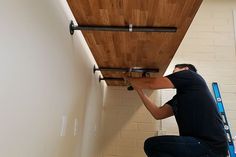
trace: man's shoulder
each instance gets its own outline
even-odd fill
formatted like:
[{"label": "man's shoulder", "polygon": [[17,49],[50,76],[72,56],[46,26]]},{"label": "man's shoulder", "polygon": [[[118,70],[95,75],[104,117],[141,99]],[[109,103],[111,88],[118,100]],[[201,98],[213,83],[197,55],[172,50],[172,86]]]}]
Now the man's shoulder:
[{"label": "man's shoulder", "polygon": [[181,77],[185,77],[183,76],[190,77],[200,77],[198,76],[202,77],[200,75],[195,72],[194,72],[190,70],[182,70],[184,71],[179,71],[166,76],[167,77],[179,77],[177,76]]},{"label": "man's shoulder", "polygon": [[185,87],[192,87],[197,85],[198,86],[202,86],[204,84],[205,86],[205,82],[203,78],[197,73],[193,71],[189,70],[184,70],[182,71],[176,72],[170,75],[166,76],[170,81],[174,84],[175,88],[180,89],[185,89]]}]

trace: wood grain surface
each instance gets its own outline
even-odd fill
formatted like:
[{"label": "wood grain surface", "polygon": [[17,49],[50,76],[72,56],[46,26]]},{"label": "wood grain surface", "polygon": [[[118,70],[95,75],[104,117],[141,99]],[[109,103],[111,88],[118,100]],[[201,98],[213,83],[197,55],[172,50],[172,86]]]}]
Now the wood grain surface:
[{"label": "wood grain surface", "polygon": [[[153,77],[163,75],[181,42],[203,0],[67,0],[72,12],[75,17],[77,23],[80,25],[109,26],[127,26],[131,24],[136,27],[140,26],[147,27],[177,27],[177,32],[173,33],[157,32],[123,32],[101,31],[82,31],[86,41],[99,67],[112,67],[119,68],[134,67],[155,68],[159,68],[159,73],[150,75]],[[121,77],[123,73],[119,72],[102,72],[104,77]],[[108,85],[118,86],[119,85],[124,85],[124,82],[120,81],[106,81]],[[141,75],[136,73],[134,76],[140,77]]]}]

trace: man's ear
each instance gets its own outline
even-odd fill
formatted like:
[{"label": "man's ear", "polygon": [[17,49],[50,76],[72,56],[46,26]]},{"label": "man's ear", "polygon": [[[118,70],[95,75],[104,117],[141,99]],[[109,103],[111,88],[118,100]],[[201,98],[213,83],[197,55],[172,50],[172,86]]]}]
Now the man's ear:
[{"label": "man's ear", "polygon": [[189,67],[186,67],[183,69],[188,70],[189,70]]}]

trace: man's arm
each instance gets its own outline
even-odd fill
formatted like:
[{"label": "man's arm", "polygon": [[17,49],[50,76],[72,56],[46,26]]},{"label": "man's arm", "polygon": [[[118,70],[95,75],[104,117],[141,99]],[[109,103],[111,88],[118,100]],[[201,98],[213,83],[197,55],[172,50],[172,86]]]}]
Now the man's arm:
[{"label": "man's arm", "polygon": [[139,89],[161,89],[170,88],[174,88],[174,86],[170,80],[166,77],[158,77],[154,78],[127,78],[127,79],[131,84],[133,86]]},{"label": "man's arm", "polygon": [[156,106],[143,92],[141,89],[136,89],[136,90],[138,93],[141,99],[146,107],[155,119],[159,120],[162,119],[169,117],[174,115],[172,108],[170,105],[166,104],[164,106],[160,107]]}]

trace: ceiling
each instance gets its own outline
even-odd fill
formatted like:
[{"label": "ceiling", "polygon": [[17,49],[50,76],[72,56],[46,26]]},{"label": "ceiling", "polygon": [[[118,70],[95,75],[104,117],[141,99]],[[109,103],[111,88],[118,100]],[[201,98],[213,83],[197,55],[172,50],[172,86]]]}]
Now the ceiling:
[{"label": "ceiling", "polygon": [[[151,77],[163,75],[181,42],[203,0],[67,0],[72,12],[75,17],[77,23],[84,26],[88,25],[93,26],[128,26],[131,24],[135,27],[177,27],[177,32],[128,32],[106,31],[93,31],[83,30],[82,32],[89,47],[99,67],[114,68],[123,68],[138,67],[159,69],[159,73],[151,73]],[[122,77],[122,72],[110,71],[102,71],[103,77],[107,77],[118,78]],[[124,85],[124,81],[110,80],[106,80],[108,85],[116,86]],[[142,77],[139,73],[132,74],[137,77]]]}]

